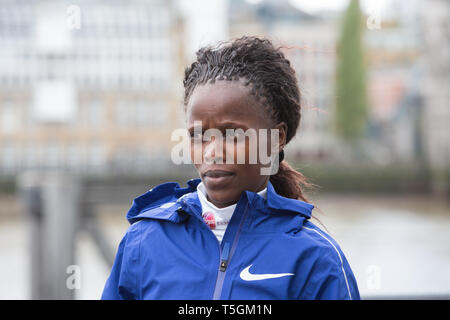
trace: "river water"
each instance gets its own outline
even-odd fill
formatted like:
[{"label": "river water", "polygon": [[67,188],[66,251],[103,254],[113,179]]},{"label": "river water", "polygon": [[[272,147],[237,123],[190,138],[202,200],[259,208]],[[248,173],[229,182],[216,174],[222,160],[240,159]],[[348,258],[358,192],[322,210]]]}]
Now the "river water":
[{"label": "river water", "polygon": [[[362,298],[450,298],[450,203],[427,196],[405,195],[386,196],[353,194],[349,195],[326,194],[314,197],[310,200],[321,210],[315,210],[315,214],[325,227],[316,224],[327,231],[339,244],[350,264],[357,279]],[[0,299],[30,299],[29,281],[30,265],[26,222],[15,199],[11,198],[0,200]],[[77,299],[99,299],[104,283],[109,273],[109,266],[103,261],[95,244],[88,234],[80,232],[77,243],[76,259],[81,271],[81,287],[74,293]],[[102,206],[98,211],[101,224],[112,246],[116,248],[128,225],[124,217],[129,206]]]}]

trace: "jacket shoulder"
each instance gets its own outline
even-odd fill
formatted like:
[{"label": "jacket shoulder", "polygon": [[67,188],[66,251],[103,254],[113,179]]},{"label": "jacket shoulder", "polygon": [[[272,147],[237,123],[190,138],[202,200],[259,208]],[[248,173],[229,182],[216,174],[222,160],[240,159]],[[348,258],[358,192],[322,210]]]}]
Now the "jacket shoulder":
[{"label": "jacket shoulder", "polygon": [[311,222],[312,221],[307,220],[302,227],[301,231],[305,237],[309,240],[310,245],[315,247],[321,253],[322,257],[327,256],[336,263],[341,264],[342,260],[343,253],[339,245],[331,236]]},{"label": "jacket shoulder", "polygon": [[307,221],[302,228],[305,237],[310,240],[310,244],[313,248],[315,264],[314,264],[318,271],[312,282],[316,284],[312,286],[314,294],[310,294],[318,299],[359,299],[359,294],[355,278],[348,262],[338,243],[329,235],[311,222]]}]

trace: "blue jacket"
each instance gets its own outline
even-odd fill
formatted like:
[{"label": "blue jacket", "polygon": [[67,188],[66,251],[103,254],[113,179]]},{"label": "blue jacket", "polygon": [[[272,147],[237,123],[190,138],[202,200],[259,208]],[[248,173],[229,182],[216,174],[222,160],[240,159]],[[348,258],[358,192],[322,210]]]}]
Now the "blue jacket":
[{"label": "blue jacket", "polygon": [[267,188],[267,200],[252,191],[242,192],[221,244],[202,218],[201,208],[196,189],[200,179],[190,179],[186,188],[181,188],[178,183],[172,182],[161,184],[135,199],[126,216],[131,225],[120,243],[113,267],[102,294],[102,299],[294,299],[360,299],[355,277],[345,257],[337,243],[328,235],[308,220],[314,206],[303,201],[286,198],[277,194],[269,181]]}]

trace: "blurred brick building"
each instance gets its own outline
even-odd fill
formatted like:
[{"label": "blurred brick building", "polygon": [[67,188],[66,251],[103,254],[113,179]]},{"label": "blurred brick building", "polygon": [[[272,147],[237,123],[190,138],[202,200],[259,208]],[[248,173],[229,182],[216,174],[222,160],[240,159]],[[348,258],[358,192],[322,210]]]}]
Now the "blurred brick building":
[{"label": "blurred brick building", "polygon": [[171,1],[77,1],[75,5],[68,1],[18,1],[2,0],[0,8],[0,110],[0,173],[12,176],[23,169],[44,169],[63,168],[76,173],[105,174],[122,172],[135,173],[163,170],[170,161],[170,135],[173,129],[180,126],[181,88],[181,67],[184,63],[180,35],[181,22]]},{"label": "blurred brick building", "polygon": [[295,7],[287,0],[275,1],[271,0],[254,2],[241,0],[230,0],[230,37],[239,37],[244,34],[264,36],[270,39],[277,45],[283,46],[283,51],[294,67],[298,78],[302,97],[302,118],[297,135],[286,147],[289,157],[295,157],[304,160],[322,160],[332,157],[333,149],[333,133],[330,125],[334,111],[334,82],[335,78],[336,44],[339,30],[336,26],[339,18],[339,12],[323,12],[313,15],[305,12]]}]

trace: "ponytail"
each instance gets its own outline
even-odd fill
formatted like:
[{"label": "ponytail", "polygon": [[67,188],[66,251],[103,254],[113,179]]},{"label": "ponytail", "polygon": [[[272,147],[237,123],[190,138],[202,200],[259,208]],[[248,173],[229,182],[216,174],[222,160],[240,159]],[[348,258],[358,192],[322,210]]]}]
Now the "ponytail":
[{"label": "ponytail", "polygon": [[308,202],[308,201],[303,192],[305,188],[309,188],[313,186],[303,174],[297,171],[290,165],[285,161],[280,161],[278,172],[274,175],[270,176],[270,180],[276,192],[283,197],[295,199],[305,201],[303,202]]},{"label": "ponytail", "polygon": [[[305,197],[304,192],[306,189],[313,188],[318,186],[308,181],[308,180],[303,174],[296,170],[290,165],[286,161],[280,161],[278,172],[274,175],[270,176],[270,180],[276,192],[283,197],[290,198],[303,201],[309,203],[308,199]],[[311,218],[316,220],[328,232],[329,232],[325,225],[320,221],[315,214],[311,214]],[[318,211],[323,214],[323,213],[315,204],[314,208]],[[282,156],[281,160],[284,158],[284,152]]]}]

